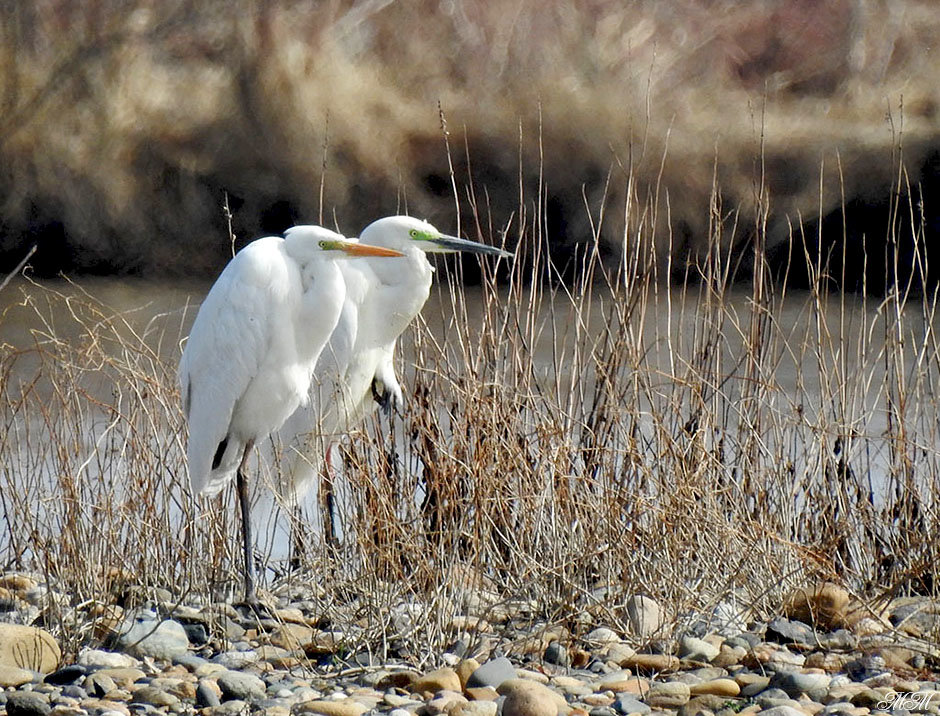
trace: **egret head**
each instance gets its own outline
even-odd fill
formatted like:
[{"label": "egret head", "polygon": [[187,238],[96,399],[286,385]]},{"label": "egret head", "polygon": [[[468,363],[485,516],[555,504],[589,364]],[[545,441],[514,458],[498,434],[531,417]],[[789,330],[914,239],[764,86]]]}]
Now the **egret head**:
[{"label": "egret head", "polygon": [[400,257],[405,255],[401,252],[390,247],[372,245],[348,239],[342,235],[319,226],[311,225],[298,225],[285,230],[284,236],[290,250],[299,255],[314,252],[326,252],[326,255],[356,257]]},{"label": "egret head", "polygon": [[378,245],[402,250],[414,246],[427,253],[441,253],[468,252],[509,257],[514,255],[499,248],[443,234],[428,222],[405,216],[393,216],[376,220],[364,229],[360,236],[363,240]]}]

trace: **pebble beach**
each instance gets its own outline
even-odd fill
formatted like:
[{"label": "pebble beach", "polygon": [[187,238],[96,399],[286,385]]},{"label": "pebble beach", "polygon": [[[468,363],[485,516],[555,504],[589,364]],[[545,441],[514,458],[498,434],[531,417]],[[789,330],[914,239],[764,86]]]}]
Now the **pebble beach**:
[{"label": "pebble beach", "polygon": [[[856,604],[837,584],[797,590],[788,597],[780,616],[761,621],[723,602],[707,615],[689,615],[679,624],[666,624],[662,608],[651,597],[635,595],[624,606],[629,631],[621,631],[580,614],[577,630],[532,619],[524,603],[495,605],[484,615],[456,614],[445,628],[449,645],[438,653],[425,653],[399,638],[383,654],[365,646],[357,623],[324,625],[297,588],[268,594],[261,610],[221,602],[200,607],[155,600],[134,608],[83,605],[89,629],[83,645],[61,644],[41,605],[49,603],[50,591],[37,577],[10,573],[0,579],[0,709],[10,716],[118,716],[197,713],[207,716],[256,713],[287,716],[291,714],[421,716],[622,716],[634,715],[729,716],[736,714],[791,716],[939,713],[940,604],[926,597],[898,598],[879,611]],[[407,630],[407,615],[421,612],[411,606],[389,615],[394,629]],[[74,622],[80,609],[64,610]]]}]

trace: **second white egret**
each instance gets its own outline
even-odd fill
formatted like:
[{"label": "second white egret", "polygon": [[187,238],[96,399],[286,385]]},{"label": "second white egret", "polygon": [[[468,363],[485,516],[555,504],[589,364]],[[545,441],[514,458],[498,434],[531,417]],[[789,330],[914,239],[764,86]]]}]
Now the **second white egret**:
[{"label": "second white egret", "polygon": [[[427,253],[469,252],[506,257],[513,255],[499,248],[443,234],[429,223],[408,216],[392,216],[376,220],[362,231],[359,240],[401,252],[407,257],[397,262],[365,261],[343,264],[342,269],[347,291],[340,319],[321,358],[321,368],[311,386],[312,398],[289,418],[278,434],[282,445],[287,446],[286,475],[289,490],[300,495],[320,477],[321,457],[326,457],[329,470],[329,449],[344,435],[370,413],[376,400],[390,408],[402,407],[402,391],[394,370],[394,355],[398,338],[420,311],[428,298],[434,269],[426,257]],[[331,525],[324,525],[328,539]]]}]

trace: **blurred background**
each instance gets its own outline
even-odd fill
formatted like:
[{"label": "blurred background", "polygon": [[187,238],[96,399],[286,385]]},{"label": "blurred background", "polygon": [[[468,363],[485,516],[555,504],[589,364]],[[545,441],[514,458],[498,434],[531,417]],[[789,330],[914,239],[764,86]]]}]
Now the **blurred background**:
[{"label": "blurred background", "polygon": [[533,219],[543,226],[555,260],[563,263],[596,241],[612,261],[637,230],[648,231],[673,276],[686,275],[714,236],[747,267],[756,235],[774,270],[799,283],[806,271],[786,264],[791,254],[832,254],[849,283],[877,289],[891,270],[889,255],[911,263],[912,249],[885,245],[921,239],[929,252],[940,226],[934,195],[940,182],[940,84],[936,79],[940,14],[929,0],[550,0],[399,2],[391,0],[39,0],[0,5],[0,271],[11,271],[35,243],[32,264],[37,275],[86,274],[215,275],[231,252],[222,205],[228,194],[238,245],[300,222],[320,222],[352,235],[377,216],[404,211],[476,239],[513,244]]}]

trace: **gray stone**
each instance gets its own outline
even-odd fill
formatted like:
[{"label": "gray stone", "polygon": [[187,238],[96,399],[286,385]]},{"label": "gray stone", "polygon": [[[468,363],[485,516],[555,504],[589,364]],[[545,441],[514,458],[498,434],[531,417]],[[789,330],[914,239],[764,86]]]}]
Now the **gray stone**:
[{"label": "gray stone", "polygon": [[665,619],[662,609],[654,599],[645,595],[634,595],[627,600],[626,610],[629,621],[633,631],[637,636],[644,638],[651,636],[660,630],[665,625]]},{"label": "gray stone", "polygon": [[72,684],[76,682],[86,674],[88,670],[86,667],[80,664],[73,664],[59,669],[45,676],[44,682],[49,684],[62,685]]},{"label": "gray stone", "polygon": [[118,668],[137,667],[141,664],[137,659],[129,655],[120,653],[95,649],[83,649],[79,654],[78,663],[86,666],[106,668]]},{"label": "gray stone", "polygon": [[556,641],[551,641],[543,654],[543,658],[546,663],[562,666],[568,666],[570,663],[568,652],[565,646]]},{"label": "gray stone", "polygon": [[213,689],[204,682],[200,682],[196,688],[195,701],[197,707],[200,708],[219,706],[221,702],[214,689]]},{"label": "gray stone", "polygon": [[160,708],[173,706],[181,703],[178,697],[162,689],[151,686],[145,686],[134,691],[132,698],[132,702],[136,704],[144,704]]},{"label": "gray stone", "polygon": [[879,676],[887,671],[886,663],[884,658],[878,655],[871,655],[850,661],[845,666],[845,671],[853,681],[862,682],[874,677]]},{"label": "gray stone", "polygon": [[255,650],[250,648],[243,650],[233,650],[215,655],[210,661],[231,670],[237,670],[256,662],[260,659],[259,653]]},{"label": "gray stone", "polygon": [[806,712],[789,705],[779,705],[772,707],[763,709],[760,713],[761,716],[806,716]]},{"label": "gray stone", "polygon": [[252,674],[234,671],[228,671],[219,676],[217,681],[222,693],[223,700],[228,701],[232,700],[255,701],[265,698],[266,688],[264,681]]},{"label": "gray stone", "polygon": [[504,657],[497,657],[486,662],[471,673],[466,682],[467,688],[486,687],[498,688],[505,681],[516,678],[516,670],[508,658]]},{"label": "gray stone", "polygon": [[85,691],[99,698],[110,692],[117,688],[114,680],[105,672],[89,674],[85,679],[84,684]]},{"label": "gray stone", "polygon": [[706,662],[712,661],[720,652],[720,647],[714,645],[702,639],[687,635],[682,637],[680,641],[679,652],[680,658],[688,659],[693,661]]},{"label": "gray stone", "polygon": [[765,635],[766,640],[785,644],[792,643],[804,645],[815,645],[815,633],[811,626],[799,621],[780,618],[775,618],[768,623]]},{"label": "gray stone", "polygon": [[760,693],[760,695],[755,698],[755,702],[759,704],[763,709],[771,708],[782,703],[791,701],[789,694],[779,688],[767,688]]},{"label": "gray stone", "polygon": [[6,710],[7,716],[46,716],[51,711],[51,707],[46,697],[38,693],[25,691],[17,691],[7,694]]},{"label": "gray stone", "polygon": [[771,687],[779,688],[786,692],[790,697],[796,699],[802,694],[806,694],[811,700],[818,702],[825,697],[829,689],[831,678],[825,674],[781,671],[772,675],[770,683]]},{"label": "gray stone", "polygon": [[187,652],[189,641],[185,630],[181,624],[172,620],[159,620],[154,613],[142,610],[128,615],[118,629],[117,645],[130,654],[140,657],[149,657],[169,661]]},{"label": "gray stone", "polygon": [[619,713],[624,715],[634,713],[646,714],[651,711],[651,707],[629,694],[623,693],[617,695],[616,700],[612,703],[612,708]]}]

